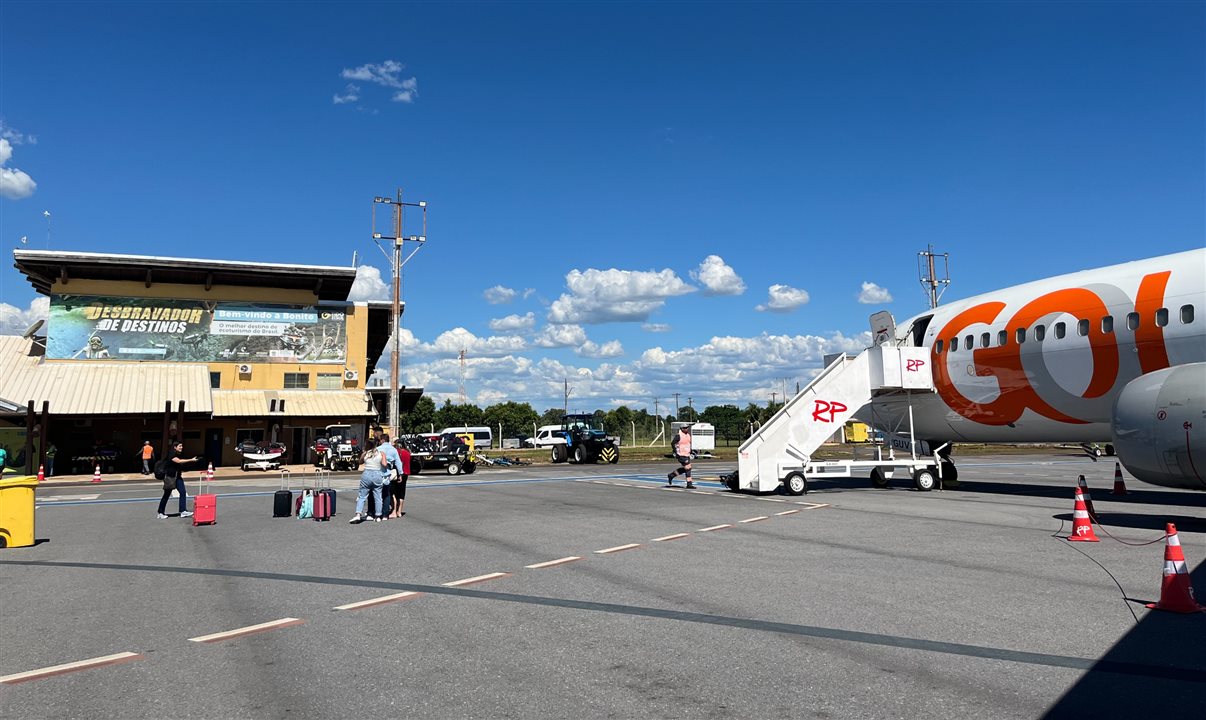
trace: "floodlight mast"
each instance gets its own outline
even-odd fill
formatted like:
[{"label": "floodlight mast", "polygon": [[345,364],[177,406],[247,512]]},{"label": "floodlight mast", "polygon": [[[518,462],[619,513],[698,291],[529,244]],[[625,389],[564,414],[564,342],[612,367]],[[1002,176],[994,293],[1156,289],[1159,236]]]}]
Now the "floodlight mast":
[{"label": "floodlight mast", "polygon": [[[393,293],[391,312],[391,323],[393,342],[391,364],[388,430],[392,439],[396,438],[399,433],[400,348],[401,288],[401,269],[426,243],[426,201],[407,203],[402,201],[402,189],[398,188],[395,200],[388,197],[374,197],[372,238],[376,240],[390,240],[393,244],[393,255],[385,255],[390,261],[392,269]],[[422,210],[423,235],[403,237],[403,210],[405,206],[418,207]],[[392,206],[394,227],[392,236],[386,236],[376,232],[375,204],[387,204]],[[402,256],[403,245],[405,241],[417,242],[417,246],[404,260]]]}]

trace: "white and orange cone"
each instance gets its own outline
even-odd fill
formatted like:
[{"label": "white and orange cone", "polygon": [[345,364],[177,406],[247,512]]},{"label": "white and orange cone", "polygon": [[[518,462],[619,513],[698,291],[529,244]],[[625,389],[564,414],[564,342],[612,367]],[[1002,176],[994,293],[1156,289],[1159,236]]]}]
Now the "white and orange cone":
[{"label": "white and orange cone", "polygon": [[44,465],[39,465],[37,476],[37,482],[41,483],[45,480],[44,470]]},{"label": "white and orange cone", "polygon": [[1189,613],[1206,612],[1206,607],[1199,605],[1195,599],[1183,552],[1174,523],[1168,523],[1166,529],[1167,533],[1160,601],[1145,605],[1149,608],[1181,613]]},{"label": "white and orange cone", "polygon": [[95,467],[93,478],[91,482],[94,483],[98,483],[102,482],[100,466],[98,463]]},{"label": "white and orange cone", "polygon": [[1078,485],[1076,489],[1072,533],[1066,540],[1077,542],[1100,542],[1094,532],[1081,490]]},{"label": "white and orange cone", "polygon": [[214,467],[211,461],[208,465],[207,471],[205,473],[205,477],[206,481],[212,483],[214,476]]},{"label": "white and orange cone", "polygon": [[1124,482],[1120,464],[1116,462],[1113,491],[1112,489],[1112,495],[1119,496],[1124,496],[1128,494],[1128,492]]},{"label": "white and orange cone", "polygon": [[1078,475],[1078,486],[1081,493],[1083,494],[1085,505],[1091,519],[1097,521],[1098,518],[1096,514],[1086,480],[1085,475]]}]

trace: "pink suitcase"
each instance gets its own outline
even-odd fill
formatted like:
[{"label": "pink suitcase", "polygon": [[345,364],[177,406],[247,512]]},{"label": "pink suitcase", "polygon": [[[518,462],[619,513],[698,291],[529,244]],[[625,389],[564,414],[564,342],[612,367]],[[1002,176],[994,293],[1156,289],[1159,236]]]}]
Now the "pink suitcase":
[{"label": "pink suitcase", "polygon": [[[197,494],[194,498],[194,506],[193,525],[196,526],[204,524],[209,525],[216,524],[216,494],[203,493]],[[208,487],[203,488],[199,482],[199,490],[207,490]],[[204,473],[201,477],[205,478]]]}]

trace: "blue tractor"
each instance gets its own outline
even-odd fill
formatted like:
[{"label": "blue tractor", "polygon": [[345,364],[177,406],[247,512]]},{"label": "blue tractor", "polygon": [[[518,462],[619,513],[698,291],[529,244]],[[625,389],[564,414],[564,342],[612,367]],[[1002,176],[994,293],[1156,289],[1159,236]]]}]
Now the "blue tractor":
[{"label": "blue tractor", "polygon": [[551,458],[553,463],[560,463],[568,460],[579,464],[603,462],[615,464],[619,458],[619,449],[616,442],[608,438],[603,430],[592,426],[595,416],[583,414],[581,415],[567,415],[563,417],[561,430],[554,432],[552,436],[564,439],[564,444],[559,443],[551,446]]}]

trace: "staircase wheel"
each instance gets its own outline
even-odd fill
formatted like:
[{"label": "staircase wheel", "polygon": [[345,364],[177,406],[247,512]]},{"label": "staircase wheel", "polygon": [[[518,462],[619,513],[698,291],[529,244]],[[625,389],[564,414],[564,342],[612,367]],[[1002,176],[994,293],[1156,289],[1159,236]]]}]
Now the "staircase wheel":
[{"label": "staircase wheel", "polygon": [[889,484],[889,480],[882,468],[877,467],[872,469],[870,476],[871,483],[875,488],[882,489],[887,488]]},{"label": "staircase wheel", "polygon": [[916,470],[914,474],[914,481],[916,489],[920,491],[929,491],[934,489],[937,485],[937,476],[933,468],[926,467]]},{"label": "staircase wheel", "polygon": [[807,491],[807,480],[803,474],[799,472],[792,472],[784,480],[784,488],[788,494],[796,496],[804,495]]}]

